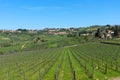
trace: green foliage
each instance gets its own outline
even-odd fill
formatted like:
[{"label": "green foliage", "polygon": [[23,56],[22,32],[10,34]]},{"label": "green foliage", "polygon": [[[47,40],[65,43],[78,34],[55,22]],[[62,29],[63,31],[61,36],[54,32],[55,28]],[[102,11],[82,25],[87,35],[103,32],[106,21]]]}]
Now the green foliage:
[{"label": "green foliage", "polygon": [[4,52],[0,51],[0,55],[3,55],[3,53]]},{"label": "green foliage", "polygon": [[100,37],[102,36],[100,34],[101,32],[99,27],[96,33],[95,32],[95,37],[101,38]]}]

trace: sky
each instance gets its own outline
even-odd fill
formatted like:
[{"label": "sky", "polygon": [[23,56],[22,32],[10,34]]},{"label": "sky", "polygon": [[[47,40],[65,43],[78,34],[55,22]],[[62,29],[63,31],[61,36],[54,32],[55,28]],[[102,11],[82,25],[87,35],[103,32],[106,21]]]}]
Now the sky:
[{"label": "sky", "polygon": [[120,24],[120,0],[0,0],[0,29],[11,29],[11,30],[20,28],[25,29],[34,29],[53,28],[61,28],[78,27],[85,27],[93,25],[101,25],[112,24],[110,25]]}]

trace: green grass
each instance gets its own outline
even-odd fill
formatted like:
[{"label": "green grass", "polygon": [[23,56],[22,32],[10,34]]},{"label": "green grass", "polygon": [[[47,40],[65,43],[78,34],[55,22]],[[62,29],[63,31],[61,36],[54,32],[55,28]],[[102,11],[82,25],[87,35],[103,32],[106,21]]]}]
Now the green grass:
[{"label": "green grass", "polygon": [[70,57],[72,61],[74,69],[75,69],[76,73],[76,79],[79,80],[90,80],[86,74],[85,73],[85,72],[79,64],[72,55],[72,54],[69,50]]},{"label": "green grass", "polygon": [[56,71],[57,71],[58,66],[61,60],[63,52],[62,54],[61,52],[61,55],[58,59],[56,63],[54,65],[45,76],[44,79],[45,80],[54,80]]},{"label": "green grass", "polygon": [[64,54],[64,61],[61,68],[59,78],[58,76],[58,80],[68,80],[66,79],[71,80],[72,80],[72,76],[70,67],[67,54],[69,53],[65,50],[63,54]]}]

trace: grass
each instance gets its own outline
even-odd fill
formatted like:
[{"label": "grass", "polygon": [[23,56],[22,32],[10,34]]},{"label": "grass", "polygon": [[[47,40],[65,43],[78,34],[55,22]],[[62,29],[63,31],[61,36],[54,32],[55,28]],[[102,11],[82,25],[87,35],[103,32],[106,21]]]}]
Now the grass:
[{"label": "grass", "polygon": [[70,57],[72,61],[74,69],[75,69],[76,73],[76,79],[79,80],[90,80],[86,74],[85,73],[85,72],[79,64],[72,55],[73,54],[69,51],[68,53],[70,54]]},{"label": "grass", "polygon": [[66,49],[63,54],[64,54],[64,61],[62,65],[62,67],[60,71],[60,74],[58,80],[68,80],[66,79],[71,80],[72,80],[72,76],[70,67],[67,54],[67,53]]},{"label": "grass", "polygon": [[63,52],[62,54],[61,52],[61,55],[58,59],[57,61],[49,71],[46,75],[45,74],[44,80],[54,80],[56,71],[57,71],[58,66],[61,60]]}]

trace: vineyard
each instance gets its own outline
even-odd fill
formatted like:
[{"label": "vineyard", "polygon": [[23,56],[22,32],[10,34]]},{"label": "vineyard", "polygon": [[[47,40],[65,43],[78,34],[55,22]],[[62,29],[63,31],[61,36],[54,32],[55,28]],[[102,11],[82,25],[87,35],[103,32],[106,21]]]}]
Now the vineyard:
[{"label": "vineyard", "polygon": [[73,46],[69,46],[58,48],[53,48],[34,50],[24,51],[18,52],[11,54],[0,55],[0,80],[107,80],[111,78],[118,77],[120,76],[120,46],[116,45],[107,44],[95,43],[85,43],[87,44],[82,44]]}]

